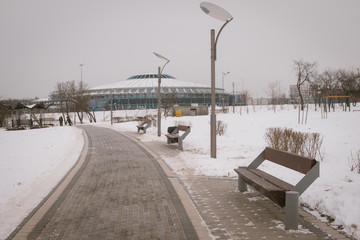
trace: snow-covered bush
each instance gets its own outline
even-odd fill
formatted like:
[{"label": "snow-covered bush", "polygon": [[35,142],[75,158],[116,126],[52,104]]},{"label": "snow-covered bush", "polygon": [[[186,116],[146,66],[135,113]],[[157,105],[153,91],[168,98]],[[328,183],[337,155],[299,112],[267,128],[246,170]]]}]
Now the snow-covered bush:
[{"label": "snow-covered bush", "polygon": [[216,121],[216,134],[222,136],[220,135],[224,135],[226,131],[227,127],[227,124],[221,121]]},{"label": "snow-covered bush", "polygon": [[321,150],[321,146],[323,141],[323,137],[318,133],[307,133],[297,132],[287,128],[267,128],[265,134],[265,139],[269,146],[273,148],[294,153],[295,154],[315,159],[319,157],[322,161],[324,156]]},{"label": "snow-covered bush", "polygon": [[177,120],[175,121],[174,122],[175,127],[176,126],[180,125],[189,126],[191,127],[192,126],[192,122],[190,121],[181,121]]},{"label": "snow-covered bush", "polygon": [[349,159],[350,170],[352,171],[357,170],[357,171],[360,175],[360,150],[358,150],[354,155],[351,151],[351,155]]}]

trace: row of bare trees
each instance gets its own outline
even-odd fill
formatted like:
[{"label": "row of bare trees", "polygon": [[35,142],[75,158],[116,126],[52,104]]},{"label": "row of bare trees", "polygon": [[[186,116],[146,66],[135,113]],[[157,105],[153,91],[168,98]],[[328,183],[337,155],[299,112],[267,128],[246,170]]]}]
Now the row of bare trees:
[{"label": "row of bare trees", "polygon": [[[359,69],[353,70],[338,69],[336,70],[328,69],[321,73],[317,72],[317,62],[309,62],[302,60],[294,60],[294,69],[296,73],[297,78],[297,82],[296,84],[299,96],[301,110],[304,111],[305,101],[302,90],[302,86],[305,84],[309,84],[311,89],[315,92],[319,90],[325,90],[328,95],[334,95],[337,90],[341,91],[341,94],[348,96],[352,98],[356,101],[360,101],[360,73]],[[349,100],[346,104],[350,104]]]},{"label": "row of bare trees", "polygon": [[88,115],[90,122],[96,122],[96,120],[94,112],[90,112],[89,105],[90,100],[90,96],[88,93],[88,85],[82,81],[76,82],[74,80],[70,81],[57,83],[55,91],[51,93],[50,98],[59,103],[60,109],[64,119],[69,119],[69,112],[74,111],[77,115],[81,123],[83,123],[84,113]]}]

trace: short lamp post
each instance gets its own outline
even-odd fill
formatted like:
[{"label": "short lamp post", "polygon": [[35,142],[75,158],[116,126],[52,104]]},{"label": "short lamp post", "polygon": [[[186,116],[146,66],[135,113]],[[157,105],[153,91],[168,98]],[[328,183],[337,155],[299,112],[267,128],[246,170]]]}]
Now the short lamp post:
[{"label": "short lamp post", "polygon": [[202,2],[199,7],[208,15],[217,19],[225,22],[220,29],[215,39],[215,30],[211,28],[211,117],[210,122],[211,126],[210,130],[211,134],[211,158],[216,158],[216,124],[215,101],[215,71],[216,51],[216,47],[218,40],[220,34],[224,27],[233,19],[230,13],[218,6],[214,4],[207,2]]},{"label": "short lamp post", "polygon": [[164,67],[171,61],[157,53],[153,52],[155,56],[156,56],[161,59],[166,61],[166,62],[161,69],[160,65],[158,68],[158,124],[157,122],[158,128],[158,137],[162,136],[161,135],[161,77]]}]

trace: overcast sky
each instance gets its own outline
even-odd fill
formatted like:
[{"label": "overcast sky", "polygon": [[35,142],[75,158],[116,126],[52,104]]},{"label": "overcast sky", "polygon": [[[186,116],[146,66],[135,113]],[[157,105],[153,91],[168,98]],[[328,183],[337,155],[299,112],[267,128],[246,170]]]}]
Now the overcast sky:
[{"label": "overcast sky", "polygon": [[[163,72],[185,81],[193,81],[210,85],[210,29],[214,28],[217,33],[223,23],[205,14],[199,6],[202,1],[193,0],[48,0],[0,0],[0,98],[47,97],[51,91],[55,90],[56,83],[72,80],[79,81],[81,77],[79,64],[83,64],[83,79],[90,87],[123,80],[133,75],[145,72],[156,72],[158,66],[164,63],[152,53],[157,52],[171,60]],[[288,86],[296,82],[293,61],[301,59],[312,62],[318,62],[319,71],[342,68],[353,69],[360,67],[360,0],[215,0],[211,2],[227,10],[234,18],[221,33],[217,47],[216,76],[216,87],[222,87],[222,72],[231,72],[225,78],[225,89],[232,92],[232,82],[235,82],[235,90],[249,90],[254,97],[266,96],[266,89],[270,83],[278,81],[283,92],[288,94]]]}]

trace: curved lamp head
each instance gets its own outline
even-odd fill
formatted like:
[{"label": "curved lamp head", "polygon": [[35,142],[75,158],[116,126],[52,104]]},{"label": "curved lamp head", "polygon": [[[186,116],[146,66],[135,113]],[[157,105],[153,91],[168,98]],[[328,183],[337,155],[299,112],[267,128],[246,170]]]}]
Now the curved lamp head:
[{"label": "curved lamp head", "polygon": [[224,9],[212,3],[206,2],[202,2],[201,4],[200,2],[200,7],[204,12],[210,16],[222,21],[226,22],[231,20],[233,19],[230,13],[228,12]]},{"label": "curved lamp head", "polygon": [[153,52],[155,56],[156,56],[161,59],[166,61],[169,62],[170,60],[157,53]]}]

